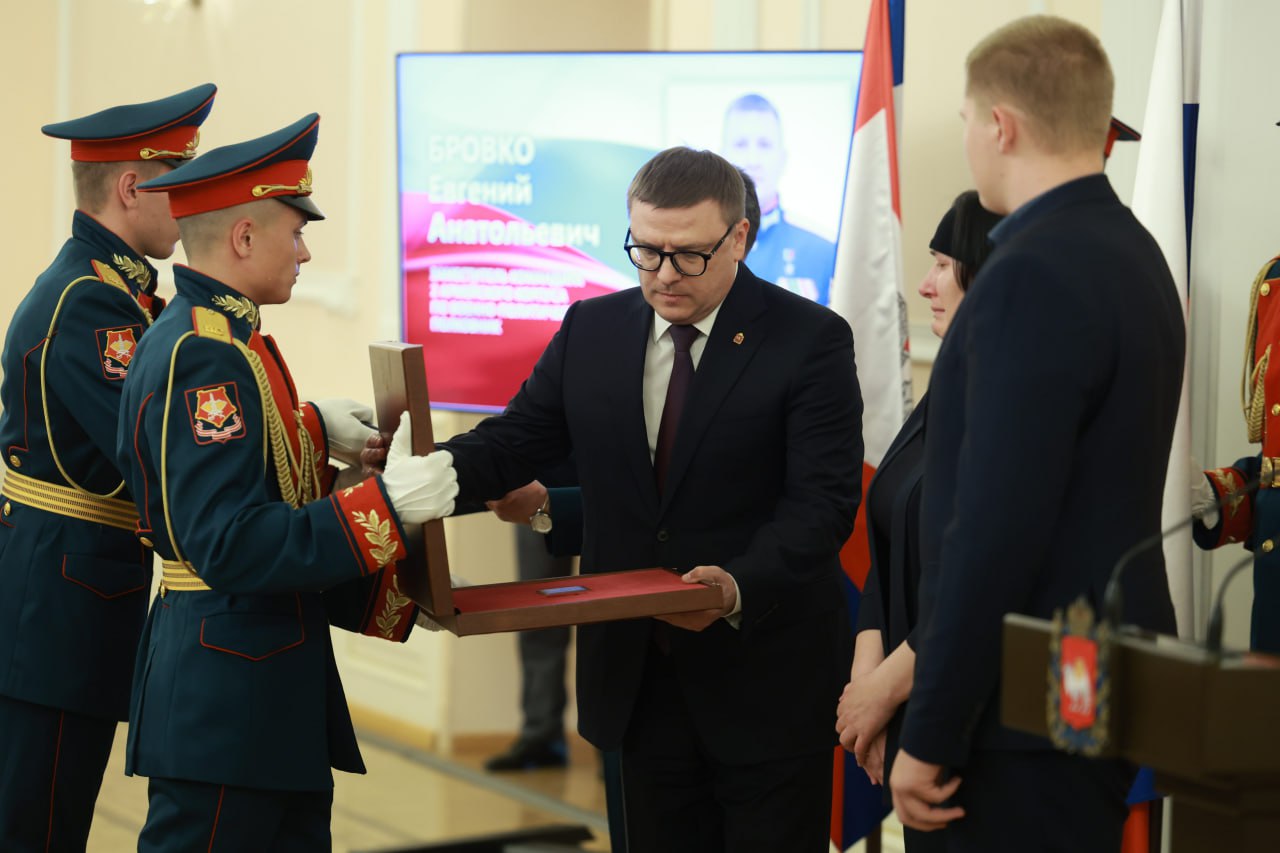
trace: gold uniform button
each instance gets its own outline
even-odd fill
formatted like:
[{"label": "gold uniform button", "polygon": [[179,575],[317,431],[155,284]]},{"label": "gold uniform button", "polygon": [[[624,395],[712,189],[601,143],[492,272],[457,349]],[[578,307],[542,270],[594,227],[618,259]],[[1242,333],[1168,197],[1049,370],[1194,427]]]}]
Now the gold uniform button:
[{"label": "gold uniform button", "polygon": [[145,537],[140,537],[139,542],[145,547],[149,549],[153,548],[154,546],[152,541]]},{"label": "gold uniform button", "polygon": [[6,501],[3,506],[3,515],[7,517],[11,514],[11,506],[10,502]]},{"label": "gold uniform button", "polygon": [[14,468],[21,468],[21,461],[19,457],[15,454],[11,454],[9,458],[10,465]]},{"label": "gold uniform button", "polygon": [[1271,414],[1274,416],[1280,416],[1280,403],[1273,404],[1271,408]]},{"label": "gold uniform button", "polygon": [[1274,543],[1272,539],[1267,539],[1262,543],[1261,548],[1262,553],[1270,553],[1274,548]]},{"label": "gold uniform button", "polygon": [[1259,290],[1260,295],[1265,296],[1269,295],[1270,289],[1269,283],[1264,282],[1261,286]]}]

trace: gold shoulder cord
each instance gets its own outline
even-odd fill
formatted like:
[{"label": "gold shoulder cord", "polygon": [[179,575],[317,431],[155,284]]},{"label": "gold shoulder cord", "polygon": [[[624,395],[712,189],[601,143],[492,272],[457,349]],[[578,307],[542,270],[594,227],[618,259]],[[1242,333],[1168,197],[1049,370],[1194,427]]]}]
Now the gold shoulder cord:
[{"label": "gold shoulder cord", "polygon": [[[295,508],[319,498],[319,478],[315,463],[314,450],[309,433],[300,427],[298,432],[301,459],[295,457],[287,439],[281,413],[275,402],[265,367],[257,353],[238,340],[232,341],[247,361],[254,375],[262,402],[277,480],[283,499]],[[295,419],[299,416],[293,411]]]},{"label": "gold shoulder cord", "polygon": [[[268,461],[268,444],[271,452],[271,461],[276,469],[277,481],[284,500],[296,508],[319,497],[319,477],[314,458],[313,448],[309,433],[304,429],[298,430],[303,460],[311,460],[309,464],[300,464],[295,460],[285,434],[283,420],[274,399],[266,372],[259,355],[234,337],[231,342],[246,360],[254,376],[263,410],[263,466],[265,471]],[[167,532],[177,560],[189,566],[189,562],[181,555],[173,527],[169,504],[169,491],[167,483],[167,450],[174,375],[178,350],[182,343],[198,334],[193,331],[184,334],[175,344],[171,355],[162,430],[160,475],[162,500]],[[298,472],[298,487],[294,486],[293,472]]]},{"label": "gold shoulder cord", "polygon": [[1247,440],[1252,443],[1261,442],[1265,413],[1265,379],[1271,348],[1269,343],[1261,358],[1256,359],[1255,349],[1257,341],[1258,304],[1261,286],[1266,279],[1266,274],[1276,260],[1274,259],[1263,266],[1255,278],[1251,289],[1249,317],[1247,322],[1244,361],[1241,383],[1241,402],[1247,430]]},{"label": "gold shoulder cord", "polygon": [[[69,283],[62,293],[52,315],[41,351],[40,362],[40,382],[41,402],[48,443],[51,456],[58,470],[67,483],[74,489],[87,495],[104,498],[113,498],[124,489],[126,483],[122,480],[111,492],[103,494],[94,493],[77,483],[69,474],[61,462],[55,447],[52,426],[49,414],[46,369],[48,349],[56,331],[59,315],[68,294],[76,285],[86,282],[103,282],[96,276],[82,276]],[[124,287],[124,293],[129,294],[128,289]]]}]

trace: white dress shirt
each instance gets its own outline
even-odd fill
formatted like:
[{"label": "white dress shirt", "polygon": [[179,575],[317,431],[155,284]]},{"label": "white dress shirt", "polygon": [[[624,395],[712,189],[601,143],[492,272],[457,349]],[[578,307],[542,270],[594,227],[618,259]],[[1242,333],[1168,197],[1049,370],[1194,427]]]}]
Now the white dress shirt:
[{"label": "white dress shirt", "polygon": [[[658,436],[675,355],[675,345],[669,330],[672,324],[654,312],[652,333],[647,342],[643,381],[643,404],[651,463],[655,456]],[[689,348],[695,373],[720,307],[718,304],[709,315],[693,325],[700,333]]]},{"label": "white dress shirt", "polygon": [[[658,436],[675,354],[675,345],[669,331],[672,324],[654,312],[652,332],[647,342],[643,379],[643,405],[651,463],[655,456]],[[690,347],[690,354],[695,373],[721,305],[717,305],[705,318],[693,324],[699,333]],[[732,611],[724,617],[734,628],[740,627],[741,597],[735,578],[735,605]]]}]

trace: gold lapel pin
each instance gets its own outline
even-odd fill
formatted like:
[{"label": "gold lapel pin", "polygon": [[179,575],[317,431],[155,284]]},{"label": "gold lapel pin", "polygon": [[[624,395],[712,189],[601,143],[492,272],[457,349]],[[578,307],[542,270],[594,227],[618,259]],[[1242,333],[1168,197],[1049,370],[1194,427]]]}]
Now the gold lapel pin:
[{"label": "gold lapel pin", "polygon": [[733,338],[733,342],[735,345],[739,345],[743,343],[745,336],[743,332],[737,332]]}]

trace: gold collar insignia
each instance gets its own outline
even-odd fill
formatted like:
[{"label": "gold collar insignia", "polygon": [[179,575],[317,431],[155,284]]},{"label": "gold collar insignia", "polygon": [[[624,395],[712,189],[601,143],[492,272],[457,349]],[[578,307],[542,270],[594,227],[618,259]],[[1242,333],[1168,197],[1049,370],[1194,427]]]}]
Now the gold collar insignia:
[{"label": "gold collar insignia", "polygon": [[141,289],[145,290],[150,286],[152,279],[152,273],[143,262],[115,253],[112,258],[115,265],[123,271],[128,278],[136,283]]},{"label": "gold collar insignia", "polygon": [[222,295],[212,297],[213,304],[230,314],[238,318],[246,318],[255,329],[259,328],[260,319],[258,306],[246,297],[242,297]]}]

